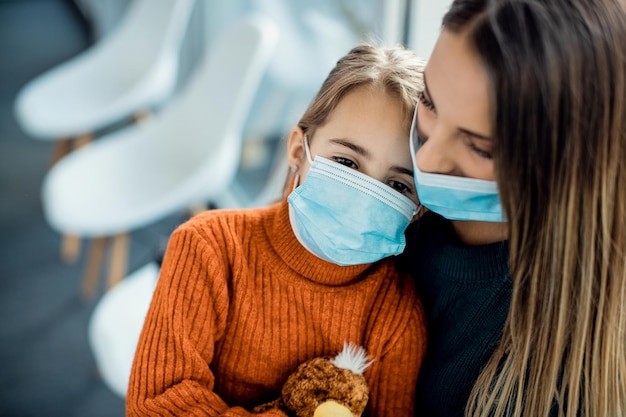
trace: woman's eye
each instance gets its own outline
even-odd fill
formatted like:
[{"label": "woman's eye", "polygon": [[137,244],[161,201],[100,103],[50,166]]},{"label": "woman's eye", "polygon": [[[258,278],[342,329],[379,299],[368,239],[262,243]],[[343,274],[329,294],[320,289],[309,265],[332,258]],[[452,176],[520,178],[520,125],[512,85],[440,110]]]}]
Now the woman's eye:
[{"label": "woman's eye", "polygon": [[399,181],[391,180],[390,180],[388,184],[390,187],[399,192],[403,194],[412,194],[412,188],[409,186]]},{"label": "woman's eye", "polygon": [[483,149],[482,149],[474,144],[474,143],[470,141],[468,145],[472,151],[482,158],[488,159],[492,159],[493,158],[492,153]]},{"label": "woman's eye", "polygon": [[423,91],[419,93],[418,97],[419,101],[431,111],[435,111],[435,107],[433,103],[426,97]]},{"label": "woman's eye", "polygon": [[333,156],[334,161],[341,164],[354,169],[358,169],[358,165],[356,163],[349,159],[344,157],[335,156],[334,158]]}]

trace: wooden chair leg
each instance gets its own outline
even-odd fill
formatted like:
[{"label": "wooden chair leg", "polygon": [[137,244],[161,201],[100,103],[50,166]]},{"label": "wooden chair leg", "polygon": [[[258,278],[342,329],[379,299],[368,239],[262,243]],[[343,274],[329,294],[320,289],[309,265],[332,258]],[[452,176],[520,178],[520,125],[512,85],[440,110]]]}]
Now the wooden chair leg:
[{"label": "wooden chair leg", "polygon": [[139,123],[145,121],[151,116],[151,112],[149,111],[141,111],[143,112],[138,112],[134,114],[133,118],[135,123]]},{"label": "wooden chair leg", "polygon": [[61,256],[62,260],[66,263],[71,264],[75,263],[78,259],[80,254],[81,248],[81,238],[76,235],[63,235],[61,243]]},{"label": "wooden chair leg", "polygon": [[94,135],[90,133],[86,133],[77,137],[73,142],[73,150],[76,150],[81,148],[87,145],[92,142],[93,136]]},{"label": "wooden chair leg", "polygon": [[66,155],[69,154],[72,148],[72,144],[73,140],[69,138],[61,139],[57,141],[54,147],[53,153],[49,165],[51,167],[53,166]]},{"label": "wooden chair leg", "polygon": [[[51,167],[72,151],[86,145],[91,142],[93,135],[88,133],[81,135],[75,139],[62,139],[57,141],[50,165]],[[75,235],[62,235],[61,252],[61,256],[64,262],[69,263],[75,263],[80,255],[81,245],[81,240],[79,236]]]},{"label": "wooden chair leg", "polygon": [[208,206],[205,204],[196,204],[198,205],[194,205],[189,208],[189,213],[190,217],[192,217],[201,213],[207,210],[208,210]]},{"label": "wooden chair leg", "polygon": [[127,271],[128,245],[128,234],[125,233],[114,236],[113,238],[111,256],[109,271],[108,284],[109,289],[113,287],[122,280]]},{"label": "wooden chair leg", "polygon": [[91,247],[84,274],[81,292],[82,299],[92,299],[96,294],[103,261],[107,238],[105,237],[98,237],[93,239],[92,238]]}]

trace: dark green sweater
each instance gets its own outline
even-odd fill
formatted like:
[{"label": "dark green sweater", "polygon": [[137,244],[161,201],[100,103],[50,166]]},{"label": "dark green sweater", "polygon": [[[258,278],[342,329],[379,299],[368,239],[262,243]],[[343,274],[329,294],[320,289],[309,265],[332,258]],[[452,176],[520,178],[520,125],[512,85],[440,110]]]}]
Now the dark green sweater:
[{"label": "dark green sweater", "polygon": [[418,378],[416,416],[462,416],[470,392],[482,368],[494,350],[501,336],[511,297],[511,284],[508,268],[508,248],[506,241],[482,246],[468,246],[461,243],[456,236],[450,223],[436,214],[430,212],[407,229],[407,247],[404,254],[399,257],[400,264],[409,270],[417,282],[426,312],[428,323],[428,351]]}]

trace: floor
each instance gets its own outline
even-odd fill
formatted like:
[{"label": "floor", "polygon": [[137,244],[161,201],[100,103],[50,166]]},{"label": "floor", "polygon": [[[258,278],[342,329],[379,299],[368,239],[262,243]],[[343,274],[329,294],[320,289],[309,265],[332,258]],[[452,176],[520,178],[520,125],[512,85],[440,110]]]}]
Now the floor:
[{"label": "floor", "polygon": [[[87,246],[83,245],[83,255],[77,263],[69,265],[62,262],[59,255],[60,236],[47,225],[43,216],[39,194],[52,152],[52,144],[34,140],[21,132],[13,116],[13,101],[17,92],[28,80],[85,49],[91,43],[88,29],[69,0],[0,0],[0,417],[47,416],[81,417],[124,416],[124,401],[109,390],[101,380],[88,344],[86,331],[91,313],[102,293],[102,287],[96,298],[87,301],[80,299],[79,292]],[[131,234],[129,270],[134,270],[154,259],[162,250],[170,233],[186,217],[181,213]]]}]

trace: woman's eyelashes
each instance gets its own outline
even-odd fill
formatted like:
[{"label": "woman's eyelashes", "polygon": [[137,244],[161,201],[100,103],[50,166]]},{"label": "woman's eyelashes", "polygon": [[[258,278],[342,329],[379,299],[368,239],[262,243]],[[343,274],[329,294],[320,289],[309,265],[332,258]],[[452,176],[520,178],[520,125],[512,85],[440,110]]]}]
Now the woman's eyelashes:
[{"label": "woman's eyelashes", "polygon": [[492,154],[491,152],[481,148],[476,145],[473,141],[469,140],[468,142],[468,146],[472,152],[476,153],[476,154],[482,158],[487,159],[492,159]]},{"label": "woman's eyelashes", "polygon": [[[480,147],[475,144],[473,138],[463,134],[463,136],[466,136],[466,143],[470,150],[482,158],[488,159],[492,159],[493,157],[491,152]],[[426,97],[424,92],[419,92],[419,100],[429,111],[435,112],[435,108],[433,103]],[[416,144],[418,148],[420,147],[427,141],[428,137],[421,134],[418,130],[416,133]]]},{"label": "woman's eyelashes", "polygon": [[[470,151],[476,154],[480,157],[486,159],[492,159],[493,157],[491,151],[486,150],[477,146],[471,138],[466,139],[466,144]],[[426,143],[427,139],[418,133],[416,136],[416,145],[418,149]]]},{"label": "woman's eyelashes", "polygon": [[417,148],[421,147],[426,141],[426,138],[421,135],[418,132],[416,135],[416,142]]},{"label": "woman's eyelashes", "polygon": [[431,111],[435,112],[435,107],[431,100],[428,99],[423,91],[421,91],[418,96],[419,101]]}]

